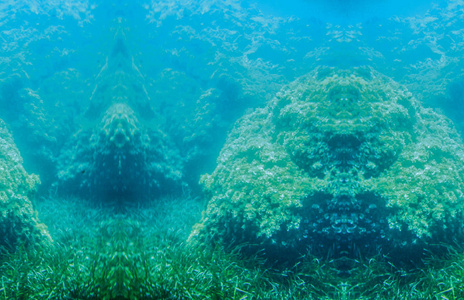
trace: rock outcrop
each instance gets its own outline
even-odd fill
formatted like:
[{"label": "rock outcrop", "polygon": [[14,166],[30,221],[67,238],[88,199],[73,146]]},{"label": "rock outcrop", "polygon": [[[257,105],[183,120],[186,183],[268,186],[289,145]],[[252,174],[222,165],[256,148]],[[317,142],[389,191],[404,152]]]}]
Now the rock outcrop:
[{"label": "rock outcrop", "polygon": [[11,135],[8,130],[6,125],[3,120],[0,120],[0,253],[4,251],[14,251],[20,246],[35,246],[40,245],[45,246],[50,244],[52,240],[45,225],[39,222],[37,213],[34,209],[30,198],[34,193],[40,181],[37,175],[31,175],[27,173],[22,165],[23,161]]},{"label": "rock outcrop", "polygon": [[244,116],[230,134],[217,161],[217,167],[213,173],[204,175],[201,180],[209,201],[202,220],[193,230],[190,240],[207,241],[264,246],[269,251],[277,250],[308,251],[348,255],[358,251],[364,253],[375,252],[378,247],[393,249],[409,249],[429,243],[450,240],[462,235],[464,200],[464,146],[452,123],[445,117],[423,106],[401,85],[369,68],[342,70],[321,67],[283,88],[267,106]]}]

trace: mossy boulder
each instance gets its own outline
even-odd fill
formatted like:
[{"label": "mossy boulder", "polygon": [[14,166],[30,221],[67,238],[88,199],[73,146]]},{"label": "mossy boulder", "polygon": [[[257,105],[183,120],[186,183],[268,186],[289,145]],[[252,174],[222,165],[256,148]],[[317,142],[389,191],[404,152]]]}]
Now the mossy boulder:
[{"label": "mossy boulder", "polygon": [[45,225],[39,222],[37,213],[34,209],[30,199],[40,182],[37,175],[28,175],[22,165],[22,159],[18,150],[3,120],[0,120],[0,252],[7,251],[13,251],[20,245],[30,246],[37,245],[47,245],[51,242],[51,238]]},{"label": "mossy boulder", "polygon": [[61,194],[76,194],[87,197],[96,197],[104,201],[129,202],[156,198],[163,194],[174,193],[180,194],[184,185],[184,161],[176,144],[165,132],[165,118],[151,107],[151,100],[145,87],[145,80],[133,61],[122,35],[117,35],[115,39],[113,48],[105,64],[96,78],[96,83],[89,105],[81,119],[81,127],[69,140],[63,148],[57,161],[58,169],[58,180],[55,185]]},{"label": "mossy boulder", "polygon": [[78,131],[63,150],[58,162],[60,172],[58,174],[61,192],[75,193],[100,197],[106,201],[126,201],[143,200],[176,190],[181,190],[182,183],[182,166],[180,156],[174,145],[164,133],[160,130],[143,125],[139,120],[138,115],[126,103],[115,103],[107,109],[100,122],[91,128]]},{"label": "mossy boulder", "polygon": [[401,85],[369,68],[344,70],[322,67],[285,86],[268,105],[242,117],[236,124],[220,154],[215,172],[202,176],[201,183],[209,200],[203,219],[194,228],[189,240],[204,242],[209,241],[263,246],[269,251],[287,249],[297,252],[308,251],[348,255],[359,251],[367,253],[380,247],[394,249],[410,249],[424,246],[428,243],[448,241],[459,236],[462,231],[462,215],[464,207],[464,147],[452,123],[445,117],[423,106]]}]

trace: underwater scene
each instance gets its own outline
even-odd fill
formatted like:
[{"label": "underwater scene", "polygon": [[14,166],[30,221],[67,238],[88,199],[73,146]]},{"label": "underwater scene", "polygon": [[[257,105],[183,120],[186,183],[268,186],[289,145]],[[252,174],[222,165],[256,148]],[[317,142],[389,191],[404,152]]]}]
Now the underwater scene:
[{"label": "underwater scene", "polygon": [[464,299],[464,0],[286,0],[2,0],[0,10],[0,299],[373,299]]}]

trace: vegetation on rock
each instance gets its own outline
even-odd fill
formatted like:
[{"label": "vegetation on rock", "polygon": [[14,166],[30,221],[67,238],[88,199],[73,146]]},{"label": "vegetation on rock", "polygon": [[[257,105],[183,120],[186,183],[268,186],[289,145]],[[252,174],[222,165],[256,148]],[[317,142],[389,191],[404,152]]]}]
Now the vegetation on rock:
[{"label": "vegetation on rock", "polygon": [[464,146],[450,121],[432,110],[423,108],[411,94],[399,84],[369,68],[343,70],[321,67],[283,88],[268,105],[245,116],[236,124],[219,156],[216,170],[211,174],[204,175],[201,181],[210,201],[202,220],[193,230],[190,240],[208,240],[238,243],[264,244],[270,252],[276,249],[321,251],[326,254],[332,248],[340,255],[360,251],[364,253],[379,246],[386,248],[404,249],[452,239],[462,226],[464,179]]},{"label": "vegetation on rock", "polygon": [[39,222],[36,211],[34,209],[30,199],[40,181],[37,175],[29,175],[22,165],[22,159],[13,139],[8,130],[3,120],[0,120],[0,253],[7,251],[14,251],[21,246],[49,245],[51,238],[45,225]]}]

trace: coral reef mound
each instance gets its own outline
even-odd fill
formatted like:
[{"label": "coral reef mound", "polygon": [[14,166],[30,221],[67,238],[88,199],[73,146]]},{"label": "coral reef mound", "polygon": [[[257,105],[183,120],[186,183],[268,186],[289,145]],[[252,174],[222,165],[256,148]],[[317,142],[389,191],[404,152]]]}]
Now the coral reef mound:
[{"label": "coral reef mound", "polygon": [[452,123],[442,115],[421,106],[406,88],[369,68],[343,70],[321,67],[284,87],[268,105],[245,116],[238,121],[221,152],[214,173],[202,176],[201,183],[210,201],[200,223],[195,226],[190,237],[190,241],[206,241],[264,246],[268,252],[284,253],[309,251],[337,255],[376,252],[379,247],[398,250],[424,248],[428,243],[446,241],[458,237],[462,230],[464,178],[464,147]]},{"label": "coral reef mound", "polygon": [[45,225],[39,222],[36,211],[33,208],[30,198],[35,191],[37,186],[40,182],[38,176],[27,174],[22,165],[22,159],[18,150],[3,120],[0,120],[0,222],[0,253],[4,251],[13,251],[19,246],[47,245],[51,243],[51,238]]}]

